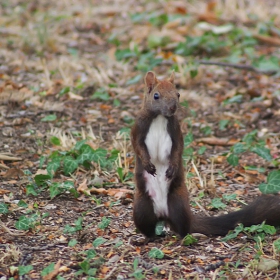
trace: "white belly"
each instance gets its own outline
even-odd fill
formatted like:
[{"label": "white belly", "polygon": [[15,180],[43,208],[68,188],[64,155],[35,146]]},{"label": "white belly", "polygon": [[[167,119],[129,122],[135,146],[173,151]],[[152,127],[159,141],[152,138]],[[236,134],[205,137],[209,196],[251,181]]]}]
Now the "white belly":
[{"label": "white belly", "polygon": [[150,196],[153,201],[154,211],[157,216],[160,217],[168,216],[168,211],[167,198],[170,181],[166,179],[165,173],[168,168],[169,164],[169,157],[171,150],[172,145],[172,141],[170,136],[167,131],[167,119],[161,115],[153,120],[151,124],[147,135],[145,141],[149,154],[151,158],[151,162],[155,165],[156,169],[156,174],[157,175],[153,176],[146,171],[144,171],[144,175],[146,182],[146,190]]}]

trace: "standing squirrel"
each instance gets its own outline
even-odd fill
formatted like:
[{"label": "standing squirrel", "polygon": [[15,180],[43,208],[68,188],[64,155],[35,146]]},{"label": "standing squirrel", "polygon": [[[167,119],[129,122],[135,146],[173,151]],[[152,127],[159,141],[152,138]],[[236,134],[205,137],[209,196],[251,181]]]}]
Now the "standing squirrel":
[{"label": "standing squirrel", "polygon": [[176,113],[179,106],[179,99],[180,95],[176,89],[174,83],[174,73],[172,73],[169,79],[159,81],[153,72],[148,72],[145,77],[146,90],[143,105],[137,116],[136,120],[131,132],[131,140],[136,156],[135,174],[136,186],[136,190],[134,198],[133,216],[136,227],[148,238],[154,237],[157,222],[163,220],[167,222],[175,232],[179,234],[182,238],[189,233],[201,233],[207,235],[225,235],[239,223],[241,223],[245,226],[262,223],[265,220],[267,224],[274,225],[280,225],[280,197],[271,195],[263,195],[256,199],[254,202],[238,211],[215,217],[203,217],[192,214],[189,203],[189,196],[185,181],[183,162],[182,158],[184,143],[180,125]]}]

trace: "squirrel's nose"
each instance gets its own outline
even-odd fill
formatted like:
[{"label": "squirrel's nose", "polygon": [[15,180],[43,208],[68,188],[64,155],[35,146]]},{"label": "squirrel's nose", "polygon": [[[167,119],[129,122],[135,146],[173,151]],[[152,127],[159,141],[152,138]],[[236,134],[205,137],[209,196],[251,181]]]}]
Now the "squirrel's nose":
[{"label": "squirrel's nose", "polygon": [[177,107],[176,105],[173,105],[169,107],[169,109],[171,112],[175,112]]}]

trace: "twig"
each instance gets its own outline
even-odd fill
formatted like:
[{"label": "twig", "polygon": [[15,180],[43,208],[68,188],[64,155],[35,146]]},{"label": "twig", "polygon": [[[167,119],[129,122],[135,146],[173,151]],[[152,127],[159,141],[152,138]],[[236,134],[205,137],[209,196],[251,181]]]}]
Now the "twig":
[{"label": "twig", "polygon": [[13,157],[2,154],[0,154],[0,160],[8,160],[12,161],[16,160],[14,161],[21,160],[23,159],[18,157]]},{"label": "twig", "polygon": [[207,65],[215,65],[219,66],[235,68],[236,69],[240,69],[244,70],[251,71],[263,74],[272,75],[277,73],[277,71],[271,70],[260,70],[257,68],[251,65],[245,64],[238,64],[222,62],[212,61],[200,60],[196,60],[197,63]]},{"label": "twig", "polygon": [[195,171],[197,175],[202,189],[204,188],[203,180],[202,179],[199,173],[197,168],[194,163],[193,160],[191,162]]},{"label": "twig", "polygon": [[0,164],[0,168],[7,169],[9,169],[9,167],[3,164]]},{"label": "twig", "polygon": [[1,226],[4,230],[5,231],[11,235],[14,236],[22,236],[27,234],[25,233],[15,233],[11,231],[7,226],[6,228],[6,226],[0,219],[0,228]]},{"label": "twig", "polygon": [[202,206],[199,202],[195,201],[196,204],[200,209],[206,216],[210,216],[210,215]]}]

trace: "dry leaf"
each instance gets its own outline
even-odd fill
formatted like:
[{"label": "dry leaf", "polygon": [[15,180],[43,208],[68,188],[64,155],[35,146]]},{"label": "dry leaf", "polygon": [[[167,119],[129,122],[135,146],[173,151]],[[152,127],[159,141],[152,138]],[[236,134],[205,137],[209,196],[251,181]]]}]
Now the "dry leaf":
[{"label": "dry leaf", "polygon": [[90,190],[87,185],[87,179],[86,179],[78,186],[77,191],[81,193],[85,193],[89,195],[90,195]]},{"label": "dry leaf", "polygon": [[59,270],[61,262],[61,258],[55,265],[54,268],[55,269],[48,274],[41,279],[45,280],[51,280],[55,278],[58,274],[60,272]]},{"label": "dry leaf", "polygon": [[23,171],[20,169],[16,168],[12,168],[8,170],[7,170],[5,174],[3,176],[4,178],[8,178],[21,177],[25,175]]},{"label": "dry leaf", "polygon": [[0,195],[2,195],[6,193],[10,193],[12,191],[1,189],[0,190]]}]

